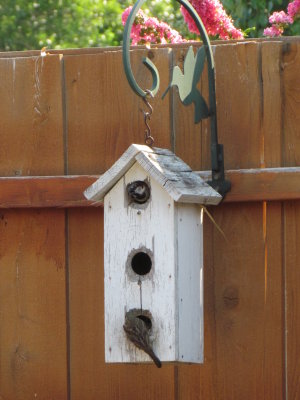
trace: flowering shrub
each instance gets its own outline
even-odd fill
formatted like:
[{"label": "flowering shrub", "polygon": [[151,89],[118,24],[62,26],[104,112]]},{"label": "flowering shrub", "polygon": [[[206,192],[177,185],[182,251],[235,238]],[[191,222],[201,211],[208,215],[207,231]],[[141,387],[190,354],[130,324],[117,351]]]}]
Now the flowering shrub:
[{"label": "flowering shrub", "polygon": [[[178,32],[170,27],[167,23],[160,21],[156,18],[152,17],[148,17],[142,10],[139,10],[135,18],[132,28],[131,33],[132,45],[154,43],[180,43],[185,41]],[[131,11],[132,7],[128,7],[122,15],[122,22],[124,26],[129,15]]]},{"label": "flowering shrub", "polygon": [[[244,36],[241,30],[234,27],[232,20],[226,13],[222,5],[219,0],[191,0],[190,2],[198,13],[202,20],[209,35],[213,36],[217,36],[223,39],[242,39]],[[185,41],[178,32],[170,27],[167,23],[160,21],[152,17],[147,17],[140,9],[134,21],[131,33],[132,44],[159,43],[180,43]],[[194,21],[186,9],[182,5],[181,11],[190,31],[199,34],[199,32]],[[122,23],[125,24],[132,8],[133,7],[128,7],[122,15]]]},{"label": "flowering shrub", "polygon": [[[236,28],[233,23],[232,18],[227,14],[219,0],[190,0],[190,2],[200,17],[209,35],[222,39],[242,39],[245,35],[241,30]],[[140,44],[155,43],[179,43],[187,41],[175,30],[171,28],[168,24],[155,18],[147,16],[143,11],[139,10],[135,19],[131,32],[132,45]],[[282,35],[286,27],[292,24],[300,15],[300,0],[293,0],[288,4],[287,11],[275,11],[269,18],[270,27],[264,29],[264,36],[274,37]],[[191,33],[192,32],[199,34],[196,24],[191,16],[182,5],[180,9]],[[124,12],[122,16],[122,23],[125,24],[132,7],[128,7]]]},{"label": "flowering shrub", "polygon": [[[208,34],[212,36],[217,36],[222,39],[242,39],[244,36],[241,30],[237,29],[233,24],[232,18],[228,16],[219,0],[190,0],[191,5],[193,6],[199,15],[206,29]],[[187,24],[190,31],[199,34],[199,32],[194,21],[191,16],[185,8],[181,5],[181,11]]]},{"label": "flowering shrub", "polygon": [[293,23],[300,13],[300,0],[294,0],[288,4],[287,13],[283,11],[278,12],[274,12],[269,18],[269,23],[273,25],[265,29],[264,34],[265,36],[274,37],[281,36],[287,26]]}]

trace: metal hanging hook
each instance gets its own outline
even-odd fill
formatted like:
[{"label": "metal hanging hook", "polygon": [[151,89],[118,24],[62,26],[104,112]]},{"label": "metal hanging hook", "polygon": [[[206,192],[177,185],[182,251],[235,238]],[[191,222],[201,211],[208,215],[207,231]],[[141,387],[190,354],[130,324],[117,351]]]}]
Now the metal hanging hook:
[{"label": "metal hanging hook", "polygon": [[153,94],[149,89],[145,90],[146,94],[146,96],[143,97],[143,100],[147,107],[148,107],[149,111],[147,111],[143,110],[144,120],[146,128],[145,133],[145,144],[151,147],[152,147],[154,143],[154,139],[152,135],[151,134],[151,129],[149,123],[151,116],[153,112],[153,108],[147,98],[147,95],[149,95],[152,99],[154,96]]},{"label": "metal hanging hook", "polygon": [[[130,59],[130,33],[136,16],[139,10],[146,0],[137,0],[132,8],[125,25],[123,37],[123,60],[124,70],[129,84],[136,94],[142,97],[146,95],[147,91],[142,89],[135,80],[131,66]],[[213,86],[210,85],[209,89],[210,97],[210,106],[215,113],[215,107],[214,76],[214,62],[212,50],[208,35],[201,19],[193,7],[188,0],[175,0],[185,8],[193,19],[200,33],[201,38],[205,46],[205,50],[207,54],[208,68],[208,73]],[[156,95],[159,89],[160,83],[159,73],[153,62],[146,56],[142,61],[143,63],[151,73],[152,77],[152,86],[150,90],[153,95]]]},{"label": "metal hanging hook", "polygon": [[[208,82],[209,96],[209,110],[211,138],[211,152],[212,180],[208,183],[223,196],[229,191],[231,186],[229,181],[225,180],[223,145],[218,143],[217,124],[216,94],[215,85],[215,68],[212,47],[208,35],[201,19],[196,11],[188,0],[175,0],[179,3],[186,9],[198,28],[203,43],[207,61]],[[145,124],[147,128],[145,135],[145,143],[152,147],[154,140],[151,135],[151,131],[148,123],[151,115],[150,105],[146,97],[148,94],[156,95],[159,89],[160,81],[159,75],[157,69],[151,60],[147,57],[143,59],[143,63],[151,73],[152,77],[152,88],[146,91],[140,88],[133,75],[130,60],[130,37],[131,29],[134,23],[135,18],[139,10],[146,0],[137,0],[130,13],[126,22],[123,37],[123,60],[124,70],[129,84],[135,93],[143,98],[144,102],[150,110],[150,113],[144,113]]]}]

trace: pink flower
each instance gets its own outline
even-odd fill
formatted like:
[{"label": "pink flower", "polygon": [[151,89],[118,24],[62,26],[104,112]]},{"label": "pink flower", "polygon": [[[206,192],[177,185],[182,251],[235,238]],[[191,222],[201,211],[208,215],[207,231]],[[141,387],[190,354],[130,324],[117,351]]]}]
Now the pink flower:
[{"label": "pink flower", "polygon": [[274,12],[269,18],[269,23],[272,24],[292,24],[293,22],[293,18],[289,15],[284,12],[285,11],[281,11],[279,12]]},{"label": "pink flower", "polygon": [[300,0],[295,0],[291,2],[290,2],[287,8],[288,13],[287,13],[283,11],[278,12],[274,12],[269,18],[269,22],[273,25],[269,28],[264,29],[264,36],[268,36],[272,37],[281,36],[286,26],[293,23],[295,19],[300,12]]},{"label": "pink flower", "polygon": [[276,25],[271,26],[273,27],[269,27],[265,29],[264,30],[263,34],[264,36],[275,37],[281,36],[284,30],[283,28]]},{"label": "pink flower", "polygon": [[132,6],[131,6],[127,8],[126,8],[122,14],[122,24],[125,25],[129,15],[132,9]]},{"label": "pink flower", "polygon": [[[140,44],[155,43],[181,43],[185,41],[178,32],[170,27],[167,23],[159,21],[157,18],[152,17],[148,17],[144,14],[142,10],[139,10],[135,18],[132,28],[130,36],[132,40],[132,45]],[[122,22],[124,26],[131,11],[132,7],[128,7],[122,14]]]},{"label": "pink flower", "polygon": [[287,9],[290,17],[293,18],[299,14],[300,12],[300,0],[295,0],[291,2],[290,2]]},{"label": "pink flower", "polygon": [[[202,20],[208,34],[214,36],[218,36],[222,39],[228,39],[232,38],[237,39],[242,39],[244,36],[241,30],[237,29],[233,24],[231,17],[228,16],[219,0],[190,0],[190,2],[197,12]],[[181,5],[181,11],[187,24],[190,31],[199,34],[197,27],[193,19],[185,8]]]}]

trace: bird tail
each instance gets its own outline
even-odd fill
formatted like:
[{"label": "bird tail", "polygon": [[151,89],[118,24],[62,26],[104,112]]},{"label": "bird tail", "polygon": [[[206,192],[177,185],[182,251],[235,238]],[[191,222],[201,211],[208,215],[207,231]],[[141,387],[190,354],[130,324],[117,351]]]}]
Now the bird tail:
[{"label": "bird tail", "polygon": [[148,355],[150,356],[157,367],[160,368],[162,367],[161,361],[159,359],[152,350],[148,350],[150,351],[147,351]]}]

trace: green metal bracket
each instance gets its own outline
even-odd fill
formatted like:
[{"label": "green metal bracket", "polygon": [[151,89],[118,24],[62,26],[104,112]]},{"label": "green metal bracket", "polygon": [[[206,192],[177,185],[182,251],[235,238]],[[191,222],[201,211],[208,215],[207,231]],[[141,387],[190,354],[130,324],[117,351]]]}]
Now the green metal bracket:
[{"label": "green metal bracket", "polygon": [[195,124],[210,116],[208,107],[204,99],[197,88],[197,84],[203,71],[206,54],[203,46],[198,50],[195,57],[192,46],[190,46],[184,61],[184,74],[178,66],[174,66],[172,80],[162,97],[163,99],[172,86],[178,86],[179,96],[184,105],[189,105],[194,102],[195,108]]},{"label": "green metal bracket", "polygon": [[[230,182],[225,179],[223,145],[218,143],[217,126],[216,94],[215,91],[215,69],[213,55],[208,35],[200,17],[190,3],[186,0],[177,0],[189,13],[196,24],[203,42],[203,46],[197,52],[195,56],[191,45],[188,51],[184,64],[184,70],[183,74],[178,66],[174,66],[172,80],[163,95],[164,98],[171,86],[177,86],[179,91],[180,98],[184,105],[195,104],[195,123],[198,123],[202,119],[210,117],[212,180],[208,183],[223,196],[230,190],[231,186]],[[149,58],[143,58],[143,64],[151,71],[153,81],[151,89],[145,90],[141,89],[134,78],[130,62],[130,34],[136,15],[143,4],[147,0],[138,0],[133,7],[125,25],[123,40],[123,63],[126,76],[131,87],[136,94],[144,98],[150,93],[154,96],[158,92],[160,83],[159,74],[156,67]],[[209,104],[208,106],[196,87],[203,70],[205,59],[207,59],[208,71],[209,93]]]},{"label": "green metal bracket", "polygon": [[134,92],[142,97],[146,97],[149,92],[151,92],[152,96],[156,95],[158,91],[160,83],[159,74],[157,69],[153,62],[148,58],[143,58],[143,62],[145,66],[149,69],[152,75],[153,85],[152,83],[152,88],[148,90],[148,92],[140,88],[135,79],[132,70],[130,60],[130,55],[129,51],[130,47],[130,35],[133,23],[137,13],[143,4],[147,0],[138,0],[133,7],[125,25],[123,37],[123,62],[125,73],[127,77],[129,83]]}]

